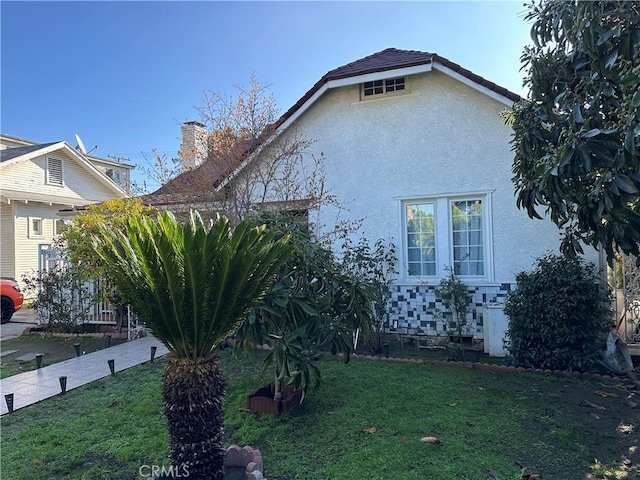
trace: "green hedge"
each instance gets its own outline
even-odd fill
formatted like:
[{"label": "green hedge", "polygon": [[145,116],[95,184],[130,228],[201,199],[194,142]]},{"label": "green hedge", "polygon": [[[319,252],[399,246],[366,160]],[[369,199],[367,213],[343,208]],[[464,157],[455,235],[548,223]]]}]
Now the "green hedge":
[{"label": "green hedge", "polygon": [[594,371],[604,346],[605,338],[612,325],[609,290],[601,284],[595,266],[578,259],[572,259],[557,255],[549,254],[537,259],[534,271],[518,273],[516,290],[509,295],[504,311],[510,319],[507,335],[507,347],[511,364],[521,367],[578,371]]}]

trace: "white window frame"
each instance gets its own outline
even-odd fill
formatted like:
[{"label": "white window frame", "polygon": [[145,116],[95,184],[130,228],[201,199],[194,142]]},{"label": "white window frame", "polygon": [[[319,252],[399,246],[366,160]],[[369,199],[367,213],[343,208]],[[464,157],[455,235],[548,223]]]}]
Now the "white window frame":
[{"label": "white window frame", "polygon": [[[493,247],[492,212],[491,192],[476,192],[462,194],[446,194],[435,196],[421,196],[400,198],[401,230],[400,234],[402,250],[400,255],[402,280],[408,283],[417,283],[436,284],[449,274],[449,268],[454,266],[453,238],[452,207],[453,202],[481,200],[482,204],[482,214],[483,261],[484,275],[457,275],[460,279],[469,284],[494,283]],[[409,275],[408,260],[407,227],[406,208],[407,204],[424,204],[432,202],[435,206],[435,237],[436,259],[436,275],[431,276],[415,275]]]},{"label": "white window frame", "polygon": [[[390,97],[388,96],[399,95],[410,93],[408,76],[403,76],[398,76],[368,80],[360,84],[360,92],[361,100],[369,100]],[[374,83],[377,82],[382,82],[382,92],[365,95],[366,85],[368,83]],[[404,87],[400,90],[396,90],[395,87],[391,90],[387,90],[387,82],[402,79]]]},{"label": "white window frame", "polygon": [[[40,217],[28,217],[28,229],[29,229],[28,233],[30,238],[34,238],[35,237],[40,238],[44,236],[44,220]],[[39,224],[39,231],[35,228],[36,222],[40,223]]]},{"label": "white window frame", "polygon": [[54,236],[57,236],[61,234],[61,229],[64,223],[64,220],[59,218],[54,218],[53,221],[53,232]]},{"label": "white window frame", "polygon": [[[45,164],[45,182],[47,185],[60,186],[65,186],[64,177],[64,160],[60,158],[54,157],[46,157]],[[51,181],[50,170],[51,166],[50,161],[55,161],[60,163],[60,182],[55,181]]]}]

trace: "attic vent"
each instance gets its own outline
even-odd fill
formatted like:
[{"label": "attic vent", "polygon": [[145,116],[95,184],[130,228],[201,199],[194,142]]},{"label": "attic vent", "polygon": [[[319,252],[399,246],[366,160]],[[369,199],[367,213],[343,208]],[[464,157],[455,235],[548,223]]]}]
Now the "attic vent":
[{"label": "attic vent", "polygon": [[63,185],[63,165],[61,159],[51,158],[47,158],[47,179],[46,183],[56,185]]},{"label": "attic vent", "polygon": [[405,90],[405,77],[399,77],[397,78],[371,81],[362,83],[363,93],[365,97],[400,91]]}]

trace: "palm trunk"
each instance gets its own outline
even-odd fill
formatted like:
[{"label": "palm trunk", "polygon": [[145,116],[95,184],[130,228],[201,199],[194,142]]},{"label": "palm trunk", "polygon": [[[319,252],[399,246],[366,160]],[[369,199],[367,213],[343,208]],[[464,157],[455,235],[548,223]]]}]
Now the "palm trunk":
[{"label": "palm trunk", "polygon": [[166,367],[163,378],[163,390],[164,408],[169,430],[171,465],[189,473],[189,478],[213,480],[222,480],[224,476],[224,461],[223,400],[226,387],[226,381],[219,367],[219,360],[215,354],[206,358],[188,359],[172,357]]}]

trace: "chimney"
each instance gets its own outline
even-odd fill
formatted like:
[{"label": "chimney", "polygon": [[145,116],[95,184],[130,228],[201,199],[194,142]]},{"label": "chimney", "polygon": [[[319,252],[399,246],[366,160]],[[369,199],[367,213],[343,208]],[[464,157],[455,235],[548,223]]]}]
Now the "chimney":
[{"label": "chimney", "polygon": [[198,167],[207,157],[208,151],[207,142],[208,134],[204,125],[196,121],[188,121],[183,123],[181,127],[182,139],[182,143],[180,147],[179,156],[183,163],[185,170],[189,170]]}]

